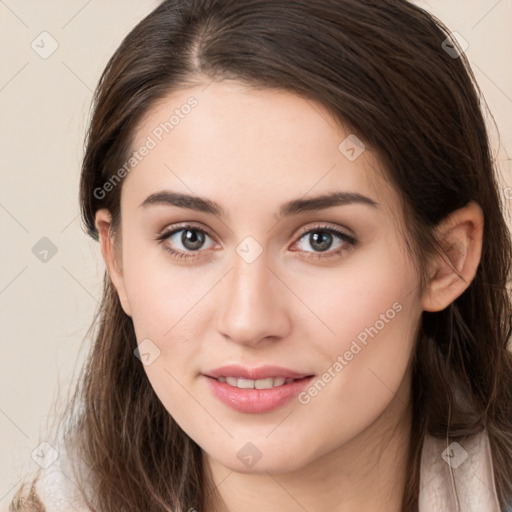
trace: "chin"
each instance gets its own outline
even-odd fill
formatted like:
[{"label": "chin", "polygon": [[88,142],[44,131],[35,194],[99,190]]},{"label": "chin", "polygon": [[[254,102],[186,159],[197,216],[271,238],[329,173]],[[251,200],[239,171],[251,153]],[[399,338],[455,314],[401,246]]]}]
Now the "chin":
[{"label": "chin", "polygon": [[[265,448],[259,449],[253,444],[249,442],[235,449],[235,456],[226,456],[226,452],[232,450],[225,450],[220,453],[211,452],[207,455],[216,462],[232,471],[245,474],[259,474],[264,475],[268,473],[276,474],[292,472],[301,468],[308,464],[308,459],[301,453],[302,457],[298,458],[294,453],[278,453],[278,447],[273,447],[269,446]],[[301,452],[301,450],[296,451]]]}]

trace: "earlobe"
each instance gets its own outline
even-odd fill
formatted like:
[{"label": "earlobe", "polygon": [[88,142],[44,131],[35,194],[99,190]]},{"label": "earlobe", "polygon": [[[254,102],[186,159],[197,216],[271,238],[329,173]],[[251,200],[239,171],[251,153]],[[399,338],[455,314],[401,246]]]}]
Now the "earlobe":
[{"label": "earlobe", "polygon": [[431,262],[431,280],[424,292],[422,302],[424,311],[434,312],[443,310],[465,291],[475,276],[481,258],[484,222],[483,213],[480,206],[472,201],[466,206],[450,214],[437,228],[437,234],[443,248],[442,253],[434,256]]},{"label": "earlobe", "polygon": [[117,292],[124,311],[128,316],[131,316],[129,304],[126,293],[120,257],[117,253],[115,246],[115,242],[112,230],[112,218],[110,212],[106,209],[101,209],[96,212],[95,219],[95,226],[98,231],[100,244],[102,255],[104,260],[112,282]]}]

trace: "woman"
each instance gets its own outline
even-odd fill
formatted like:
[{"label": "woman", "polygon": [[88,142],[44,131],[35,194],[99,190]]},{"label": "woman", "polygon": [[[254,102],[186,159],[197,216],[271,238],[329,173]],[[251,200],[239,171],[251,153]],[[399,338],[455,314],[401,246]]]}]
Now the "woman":
[{"label": "woman", "polygon": [[181,511],[275,510],[512,511],[512,357],[509,351],[512,305],[506,288],[512,254],[476,83],[458,42],[434,16],[402,0],[293,0],[176,0],[164,2],[132,30],[108,63],[97,89],[82,171],[80,199],[85,227],[100,244],[107,268],[95,342],[58,439],[60,458],[24,495],[21,488],[11,507],[20,510]]}]

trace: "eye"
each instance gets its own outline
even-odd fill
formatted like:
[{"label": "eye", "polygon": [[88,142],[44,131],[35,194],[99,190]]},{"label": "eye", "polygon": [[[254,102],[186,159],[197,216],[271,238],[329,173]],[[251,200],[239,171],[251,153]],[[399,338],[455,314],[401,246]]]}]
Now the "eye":
[{"label": "eye", "polygon": [[170,253],[177,258],[194,258],[197,256],[193,252],[199,252],[199,249],[203,248],[206,238],[210,238],[207,232],[204,230],[192,225],[187,225],[176,228],[171,228],[166,230],[158,236],[157,240],[164,245],[164,248]]},{"label": "eye", "polygon": [[[325,225],[302,230],[301,235],[294,245],[300,244],[303,239],[312,247],[313,251],[309,251],[306,249],[299,249],[307,253],[312,253],[307,258],[329,258],[340,254],[358,243],[356,239],[339,229]],[[183,259],[196,258],[200,249],[205,249],[204,245],[206,238],[211,238],[205,230],[192,225],[185,225],[178,228],[175,227],[167,229],[157,237],[157,241],[163,244],[165,250],[178,259]],[[334,249],[330,250],[333,244],[338,240],[338,247]],[[212,240],[212,245],[206,248],[210,248],[215,245]]]},{"label": "eye", "polygon": [[[300,244],[303,239],[303,247],[308,245],[314,250],[300,249],[313,254],[305,257],[320,258],[329,258],[338,255],[356,245],[357,241],[355,238],[336,228],[324,225],[302,230],[301,236],[294,245]],[[331,250],[332,244],[338,242],[338,247]],[[328,253],[325,256],[321,253]]]}]

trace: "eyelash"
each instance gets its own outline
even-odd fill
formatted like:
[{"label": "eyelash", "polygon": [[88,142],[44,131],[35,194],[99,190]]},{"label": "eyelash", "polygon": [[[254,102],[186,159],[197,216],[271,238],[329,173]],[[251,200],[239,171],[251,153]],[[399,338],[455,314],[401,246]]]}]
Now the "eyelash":
[{"label": "eyelash", "polygon": [[[184,259],[197,258],[194,254],[201,251],[184,252],[173,249],[164,243],[168,238],[178,232],[189,230],[202,233],[212,238],[207,231],[192,225],[185,225],[175,229],[170,228],[158,235],[157,239],[158,243],[163,244],[165,250],[178,259]],[[351,247],[358,245],[358,242],[355,238],[336,228],[325,225],[309,228],[304,228],[299,234],[294,243],[299,241],[307,234],[313,232],[329,233],[338,236],[343,242]],[[308,251],[303,251],[310,255],[305,258],[320,259],[327,259],[338,255],[347,250],[347,247],[343,246],[335,250],[327,251],[324,253],[311,253]],[[329,256],[324,256],[325,253]]]}]

